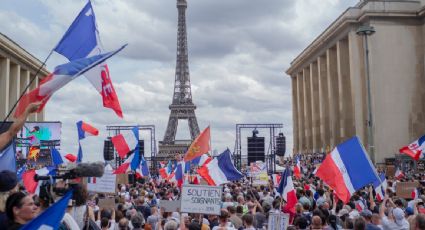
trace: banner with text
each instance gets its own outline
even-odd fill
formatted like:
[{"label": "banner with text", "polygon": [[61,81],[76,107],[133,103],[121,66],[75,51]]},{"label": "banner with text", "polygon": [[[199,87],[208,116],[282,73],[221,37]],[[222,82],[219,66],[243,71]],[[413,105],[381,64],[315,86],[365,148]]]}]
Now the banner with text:
[{"label": "banner with text", "polygon": [[180,211],[183,213],[195,213],[206,214],[219,215],[221,207],[222,187],[220,186],[212,186],[190,185],[183,185],[182,190],[181,207]]}]

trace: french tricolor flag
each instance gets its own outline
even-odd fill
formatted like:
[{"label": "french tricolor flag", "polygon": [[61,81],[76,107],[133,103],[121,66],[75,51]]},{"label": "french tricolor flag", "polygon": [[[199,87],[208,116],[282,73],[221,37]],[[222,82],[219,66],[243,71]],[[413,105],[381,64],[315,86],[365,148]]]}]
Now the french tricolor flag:
[{"label": "french tricolor flag", "polygon": [[137,126],[132,128],[131,133],[126,130],[122,133],[117,135],[117,136],[112,137],[111,140],[114,146],[118,153],[118,154],[121,158],[125,158],[127,154],[135,149],[138,145],[138,134],[139,130]]},{"label": "french tricolor flag", "polygon": [[204,154],[196,158],[191,161],[194,165],[196,165],[200,167],[204,165],[205,164],[209,163],[212,159],[212,158],[207,155],[209,154]]},{"label": "french tricolor flag", "polygon": [[414,188],[411,194],[412,199],[415,200],[419,198],[420,194],[418,189],[416,188]]},{"label": "french tricolor flag", "polygon": [[[119,167],[114,170],[113,174],[124,174],[129,172],[133,170],[136,170],[139,164],[138,164],[139,162],[138,157],[138,153],[136,157],[135,155],[137,153],[134,153],[130,155]],[[136,167],[133,167],[134,164],[136,164]]]},{"label": "french tricolor flag", "polygon": [[398,167],[395,173],[395,177],[394,175],[395,179],[400,180],[406,176],[404,175],[403,171],[399,168]]},{"label": "french tricolor flag", "polygon": [[231,160],[230,152],[229,148],[221,154],[216,158],[215,158],[197,170],[197,171],[202,178],[207,181],[208,185],[212,185],[217,186],[232,181],[236,181],[242,178],[243,176],[234,166]]},{"label": "french tricolor flag", "polygon": [[[140,159],[139,146],[140,145],[136,144],[134,151],[125,161],[125,162],[114,171],[114,174],[123,174],[130,171],[134,171],[138,168],[140,164]],[[137,140],[139,139],[138,127],[134,127],[132,130]]]},{"label": "french tricolor flag", "polygon": [[286,201],[285,211],[286,209],[292,213],[295,213],[295,206],[298,201],[297,198],[295,189],[293,183],[291,174],[291,170],[287,167],[282,173],[281,180],[278,187],[277,192],[281,194],[283,199]]},{"label": "french tricolor flag", "polygon": [[301,178],[301,167],[299,157],[297,157],[296,160],[296,164],[294,166],[294,176],[298,177],[296,178]]},{"label": "french tricolor flag", "polygon": [[149,175],[149,169],[146,161],[144,157],[142,155],[142,158],[139,166],[136,170],[136,178],[148,177]]},{"label": "french tricolor flag", "polygon": [[332,152],[328,154],[316,172],[316,176],[320,178],[334,190],[338,198],[345,203],[349,202],[350,198],[354,192],[375,181],[377,177],[376,171],[358,137],[354,137],[335,147]]},{"label": "french tricolor flag", "polygon": [[[97,54],[103,52],[103,47],[102,47],[95,19],[95,14],[90,1],[84,7],[80,12],[62,38],[54,50],[65,57],[69,60],[73,60]],[[110,76],[108,65],[104,62],[86,73],[85,74],[86,77],[101,95],[103,100],[104,107],[113,109],[118,116],[122,118],[123,116],[121,107]]]},{"label": "french tricolor flag", "polygon": [[376,198],[378,201],[382,201],[384,199],[385,193],[386,190],[388,185],[387,182],[385,175],[385,173],[381,173],[379,177],[380,177],[378,181],[378,178],[373,184],[376,196]]},{"label": "french tricolor flag", "polygon": [[168,179],[173,170],[172,169],[172,165],[171,161],[168,161],[168,163],[166,167],[161,167],[161,169],[159,169],[159,175],[160,175],[162,179]]},{"label": "french tricolor flag", "polygon": [[278,187],[281,180],[281,175],[279,174],[272,174],[272,179],[274,186],[275,187],[277,188]]},{"label": "french tricolor flag", "polygon": [[78,121],[76,124],[77,126],[79,141],[79,146],[77,162],[81,162],[83,157],[82,149],[81,144],[81,140],[86,138],[86,136],[96,136],[99,134],[99,130],[91,125],[87,123],[82,121]]},{"label": "french tricolor flag", "polygon": [[357,211],[362,212],[366,207],[365,203],[361,200],[357,200],[356,202],[355,200],[355,206],[357,210]]},{"label": "french tricolor flag", "polygon": [[77,124],[78,136],[80,140],[81,140],[88,136],[98,136],[99,132],[99,130],[91,125],[83,121],[79,121],[75,124]]},{"label": "french tricolor flag", "polygon": [[106,60],[118,52],[122,50],[125,46],[124,46],[119,49],[115,51],[86,58],[77,59],[65,64],[60,65],[56,67],[54,71],[43,79],[38,87],[24,95],[19,102],[15,112],[14,116],[17,117],[21,116],[29,104],[36,102],[43,102],[37,111],[38,112],[42,111],[47,102],[53,94],[68,83]]}]

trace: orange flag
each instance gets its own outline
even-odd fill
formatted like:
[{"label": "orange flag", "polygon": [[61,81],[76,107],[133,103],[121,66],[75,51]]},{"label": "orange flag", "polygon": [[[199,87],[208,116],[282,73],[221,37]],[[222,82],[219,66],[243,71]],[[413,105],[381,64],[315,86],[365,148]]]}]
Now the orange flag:
[{"label": "orange flag", "polygon": [[207,153],[210,149],[210,128],[209,126],[203,130],[200,134],[192,143],[189,148],[184,157],[184,161],[188,161],[192,160],[201,155]]}]

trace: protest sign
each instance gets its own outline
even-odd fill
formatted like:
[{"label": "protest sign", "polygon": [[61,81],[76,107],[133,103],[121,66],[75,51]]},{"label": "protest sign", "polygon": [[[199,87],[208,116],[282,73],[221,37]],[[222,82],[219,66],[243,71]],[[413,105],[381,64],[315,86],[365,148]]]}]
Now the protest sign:
[{"label": "protest sign", "polygon": [[160,200],[159,205],[162,210],[163,208],[165,212],[178,212],[178,210],[180,207],[181,200]]},{"label": "protest sign", "polygon": [[258,162],[251,162],[250,167],[250,175],[252,178],[252,185],[256,186],[263,185],[268,185],[268,179],[267,168],[265,163],[261,161],[256,161]]},{"label": "protest sign", "polygon": [[180,207],[181,207],[180,211],[184,213],[195,213],[206,214],[219,215],[220,213],[222,192],[222,187],[218,186],[213,186],[191,185],[183,185],[181,195],[181,203]]},{"label": "protest sign", "polygon": [[116,183],[119,184],[128,184],[129,182],[128,178],[128,174],[117,174],[116,177]]},{"label": "protest sign", "polygon": [[107,198],[103,199],[99,199],[98,205],[100,209],[104,209],[106,208],[111,210],[115,209],[115,199],[113,198]]},{"label": "protest sign", "polygon": [[87,185],[87,189],[88,191],[104,193],[115,193],[116,183],[116,176],[118,175],[113,174],[112,166],[108,165],[105,168],[104,173],[102,177],[94,178],[92,177],[88,178]]},{"label": "protest sign", "polygon": [[397,182],[396,187],[396,193],[397,197],[404,198],[412,198],[412,191],[419,186],[418,180],[413,182]]},{"label": "protest sign", "polygon": [[268,228],[266,229],[284,230],[286,230],[289,224],[289,215],[284,213],[270,213],[269,216],[268,224]]}]

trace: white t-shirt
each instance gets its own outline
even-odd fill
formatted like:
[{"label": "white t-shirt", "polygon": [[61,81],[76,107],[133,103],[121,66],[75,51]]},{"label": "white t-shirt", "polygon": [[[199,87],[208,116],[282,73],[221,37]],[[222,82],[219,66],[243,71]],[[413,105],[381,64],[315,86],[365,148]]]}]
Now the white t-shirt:
[{"label": "white t-shirt", "polygon": [[65,212],[65,214],[62,220],[65,224],[70,230],[79,230],[80,228],[74,219],[69,213]]}]

